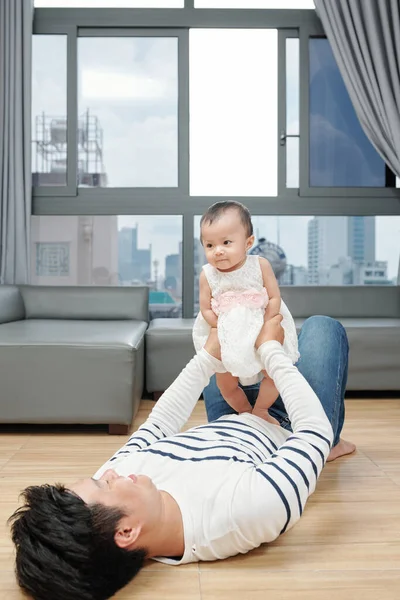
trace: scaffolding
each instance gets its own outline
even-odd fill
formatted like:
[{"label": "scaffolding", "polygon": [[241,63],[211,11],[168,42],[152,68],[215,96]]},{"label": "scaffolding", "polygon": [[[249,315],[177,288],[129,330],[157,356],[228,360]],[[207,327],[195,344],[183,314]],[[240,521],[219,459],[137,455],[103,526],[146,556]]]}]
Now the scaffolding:
[{"label": "scaffolding", "polygon": [[[35,117],[35,137],[33,141],[34,151],[33,186],[63,186],[67,185],[68,124],[65,116],[49,116],[44,113]],[[77,185],[83,187],[107,187],[107,175],[105,171],[103,160],[103,131],[97,116],[90,114],[89,108],[78,120],[77,139]]]}]

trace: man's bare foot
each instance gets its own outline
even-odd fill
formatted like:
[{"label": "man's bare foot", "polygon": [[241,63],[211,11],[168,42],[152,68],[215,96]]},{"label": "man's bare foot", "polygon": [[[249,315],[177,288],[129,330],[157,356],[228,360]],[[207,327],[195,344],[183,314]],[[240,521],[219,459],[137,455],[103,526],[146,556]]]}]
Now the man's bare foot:
[{"label": "man's bare foot", "polygon": [[269,414],[268,409],[254,407],[252,411],[252,414],[261,418],[266,421],[279,426],[279,424],[278,420],[273,417]]},{"label": "man's bare foot", "polygon": [[327,459],[327,462],[330,462],[342,456],[347,455],[352,453],[356,450],[356,446],[352,443],[345,440],[341,438],[338,444],[333,447]]}]

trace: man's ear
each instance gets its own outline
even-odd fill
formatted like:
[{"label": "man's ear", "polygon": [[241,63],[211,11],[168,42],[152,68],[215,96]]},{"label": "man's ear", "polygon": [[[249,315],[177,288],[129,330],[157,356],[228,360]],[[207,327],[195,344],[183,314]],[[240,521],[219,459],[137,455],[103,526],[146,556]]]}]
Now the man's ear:
[{"label": "man's ear", "polygon": [[246,250],[248,250],[253,246],[255,239],[254,235],[248,237],[246,243]]},{"label": "man's ear", "polygon": [[141,533],[141,525],[137,525],[133,527],[123,518],[119,523],[116,531],[114,535],[114,540],[117,546],[124,549],[129,550],[133,549]]}]

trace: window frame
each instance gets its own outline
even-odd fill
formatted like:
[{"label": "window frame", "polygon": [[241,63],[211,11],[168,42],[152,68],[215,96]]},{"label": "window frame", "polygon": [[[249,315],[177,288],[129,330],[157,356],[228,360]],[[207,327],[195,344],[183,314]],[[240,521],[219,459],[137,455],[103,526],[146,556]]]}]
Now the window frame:
[{"label": "window frame", "polygon": [[[278,134],[277,138],[278,174],[278,196],[243,196],[231,198],[245,203],[253,215],[332,216],[400,215],[400,188],[315,188],[309,186],[309,82],[308,41],[310,37],[325,36],[322,26],[314,10],[274,9],[194,9],[194,0],[185,0],[185,7],[168,9],[152,8],[130,9],[114,8],[37,8],[34,13],[33,34],[67,34],[67,114],[68,132],[67,185],[63,187],[38,187],[33,190],[32,215],[182,215],[182,309],[184,317],[192,317],[194,301],[194,216],[201,214],[213,203],[227,198],[218,196],[191,196],[189,192],[189,28],[278,28]],[[78,188],[76,182],[77,160],[77,54],[78,38],[88,36],[113,36],[117,35],[178,37],[178,188]],[[299,188],[286,188],[286,146],[280,144],[280,136],[286,127],[286,94],[285,39],[298,36],[300,53],[300,141]]]}]

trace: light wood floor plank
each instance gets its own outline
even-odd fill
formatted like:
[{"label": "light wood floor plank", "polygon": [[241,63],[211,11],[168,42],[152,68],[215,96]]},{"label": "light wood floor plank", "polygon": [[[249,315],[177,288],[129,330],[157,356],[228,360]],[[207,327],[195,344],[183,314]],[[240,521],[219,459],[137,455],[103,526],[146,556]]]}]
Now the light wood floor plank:
[{"label": "light wood floor plank", "polygon": [[240,571],[220,571],[201,571],[200,576],[202,600],[243,600],[264,600],[268,598],[275,600],[339,600],[398,600],[400,587],[400,571],[347,571],[300,573],[251,571],[247,577]]},{"label": "light wood floor plank", "polygon": [[272,544],[262,546],[247,555],[241,555],[221,561],[199,564],[201,572],[211,570],[242,570],[248,576],[247,570],[280,571],[311,571],[324,570],[328,571],[383,570],[398,570],[400,563],[400,542],[390,543],[372,543],[334,544],[325,543],[296,546]]}]

